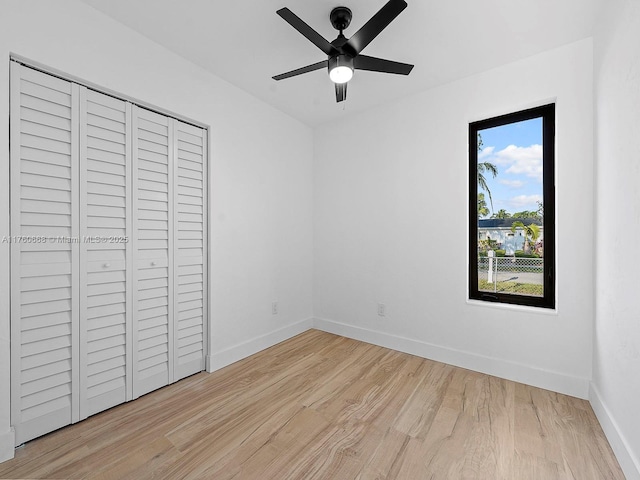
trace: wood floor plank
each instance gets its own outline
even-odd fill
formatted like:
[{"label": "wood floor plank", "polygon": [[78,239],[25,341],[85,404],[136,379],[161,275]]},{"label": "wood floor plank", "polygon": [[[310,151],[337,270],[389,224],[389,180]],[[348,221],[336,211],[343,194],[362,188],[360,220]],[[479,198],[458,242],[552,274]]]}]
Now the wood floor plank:
[{"label": "wood floor plank", "polygon": [[384,480],[394,478],[398,478],[398,472],[404,460],[406,449],[411,437],[392,428],[388,428],[376,446],[368,460],[356,478],[356,480]]},{"label": "wood floor plank", "polygon": [[444,397],[444,392],[450,383],[455,368],[448,365],[429,361],[429,367],[422,376],[420,384],[416,385],[410,397],[401,410],[401,414],[394,426],[399,431],[415,438],[424,439],[432,425],[433,419],[440,407]]},{"label": "wood floor plank", "polygon": [[625,479],[591,408],[586,401],[459,368],[315,330],[311,330],[209,375],[204,372],[35,440],[16,451],[16,458],[0,465],[0,478],[121,479],[310,480],[318,479],[359,480],[485,479],[490,480]]}]

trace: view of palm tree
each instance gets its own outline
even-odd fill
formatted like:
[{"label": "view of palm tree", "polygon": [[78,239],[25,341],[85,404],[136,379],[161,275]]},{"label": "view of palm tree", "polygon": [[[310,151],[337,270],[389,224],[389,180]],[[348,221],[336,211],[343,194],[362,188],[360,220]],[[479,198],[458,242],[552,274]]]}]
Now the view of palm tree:
[{"label": "view of palm tree", "polygon": [[523,218],[541,219],[541,216],[538,211],[533,211],[523,210],[525,211],[516,212],[511,215],[515,218]]},{"label": "view of palm tree", "polygon": [[[491,210],[493,211],[493,201],[490,189],[489,189],[485,175],[485,173],[490,173],[494,179],[497,176],[498,172],[497,166],[489,162],[478,162],[477,173],[477,179],[478,185],[480,189],[486,191],[489,197],[490,202],[491,206]],[[478,132],[477,145],[478,152],[482,151],[483,143],[482,136]]]},{"label": "view of palm tree", "polygon": [[540,235],[540,228],[537,224],[533,223],[526,225],[520,221],[513,222],[511,227],[511,231],[515,233],[519,229],[523,229],[525,236],[523,250],[525,254],[531,254],[531,249],[530,244],[536,242]]},{"label": "view of palm tree", "polygon": [[496,213],[495,213],[490,217],[493,219],[504,219],[511,218],[512,216],[512,214],[503,209],[501,209]]},{"label": "view of palm tree", "polygon": [[478,193],[478,218],[486,217],[489,213],[489,210],[483,193]]}]

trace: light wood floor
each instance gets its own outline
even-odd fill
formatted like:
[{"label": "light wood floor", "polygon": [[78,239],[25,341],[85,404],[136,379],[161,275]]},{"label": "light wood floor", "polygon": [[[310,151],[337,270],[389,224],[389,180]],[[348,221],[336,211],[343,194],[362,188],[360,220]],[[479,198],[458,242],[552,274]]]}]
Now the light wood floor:
[{"label": "light wood floor", "polygon": [[543,479],[615,480],[624,477],[588,402],[321,332],[312,330],[212,374],[202,373],[29,443],[16,451],[16,458],[0,465],[0,478],[184,479],[244,480],[327,479],[338,480],[507,479],[512,480]]}]

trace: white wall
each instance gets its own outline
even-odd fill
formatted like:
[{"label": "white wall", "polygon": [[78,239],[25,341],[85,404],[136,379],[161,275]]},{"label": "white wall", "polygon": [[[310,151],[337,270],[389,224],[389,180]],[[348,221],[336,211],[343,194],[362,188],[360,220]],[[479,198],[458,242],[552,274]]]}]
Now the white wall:
[{"label": "white wall", "polygon": [[[8,128],[9,54],[14,53],[118,92],[208,124],[211,128],[211,301],[210,368],[216,368],[311,326],[312,304],[312,177],[313,134],[310,129],[119,24],[91,8],[74,0],[46,1],[4,0],[0,20],[0,150],[3,159],[0,163],[0,236],[8,235]],[[9,413],[9,369],[8,244],[0,244],[0,461],[14,455]],[[271,315],[271,300],[279,300],[280,314]]]},{"label": "white wall", "polygon": [[[592,225],[593,145],[592,41],[588,39],[440,87],[365,113],[316,129],[314,173],[314,314],[318,328],[499,376],[586,398],[591,372],[593,305],[592,241],[588,233]],[[467,240],[468,170],[467,139],[469,122],[546,103],[557,98],[556,184],[557,188],[557,312],[474,303],[467,300]],[[377,316],[377,302],[386,304],[387,316]]]},{"label": "white wall", "polygon": [[607,4],[608,18],[603,16],[600,31],[595,38],[596,152],[596,212],[597,216],[596,241],[596,302],[592,404],[628,479],[640,479],[640,417],[637,412],[640,401],[640,305],[638,298],[640,259],[638,252],[638,240],[640,236],[640,31],[640,5],[637,1],[620,0]]}]

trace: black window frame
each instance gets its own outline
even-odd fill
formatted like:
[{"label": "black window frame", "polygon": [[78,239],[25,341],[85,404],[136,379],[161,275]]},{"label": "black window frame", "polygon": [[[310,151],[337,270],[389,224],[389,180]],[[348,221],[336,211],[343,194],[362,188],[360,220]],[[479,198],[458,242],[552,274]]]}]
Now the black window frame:
[{"label": "black window frame", "polygon": [[[479,121],[469,123],[469,240],[469,299],[484,301],[554,309],[556,304],[555,280],[555,236],[556,232],[555,221],[555,103],[537,107]],[[543,202],[544,208],[543,223],[544,239],[543,286],[544,290],[542,297],[497,292],[497,293],[478,291],[478,225],[477,202],[478,195],[477,172],[478,159],[477,138],[478,133],[486,129],[534,119],[542,117],[543,177]]]}]

